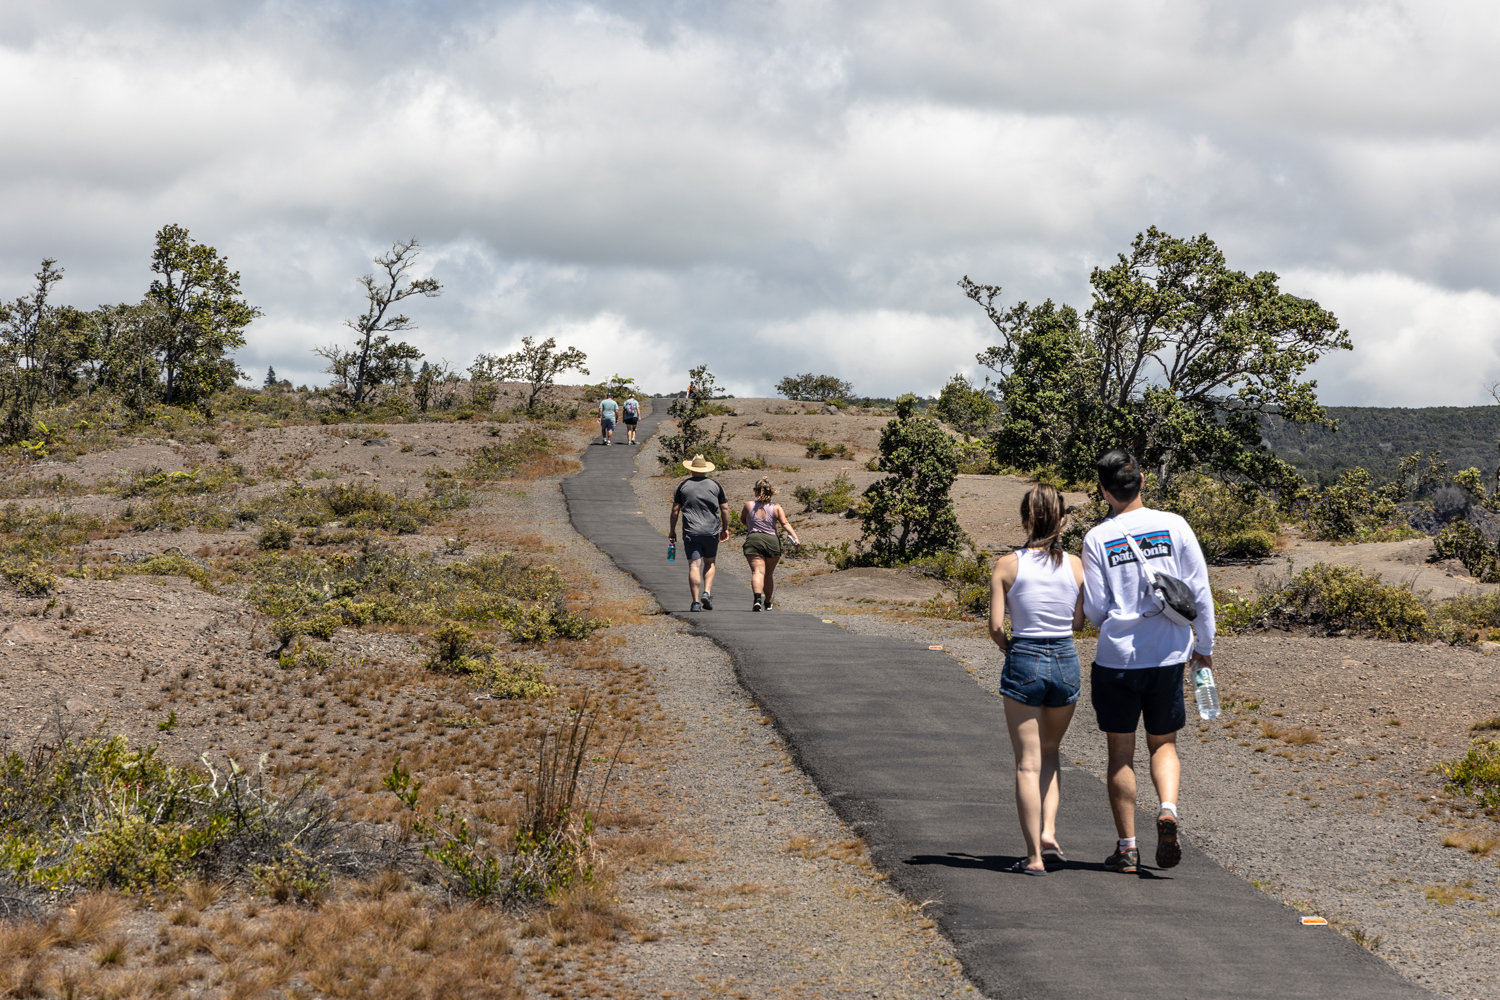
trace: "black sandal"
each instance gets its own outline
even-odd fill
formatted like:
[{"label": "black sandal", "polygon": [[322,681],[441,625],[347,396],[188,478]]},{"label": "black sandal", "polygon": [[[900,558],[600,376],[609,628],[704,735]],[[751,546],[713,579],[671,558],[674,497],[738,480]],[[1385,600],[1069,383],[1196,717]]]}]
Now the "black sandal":
[{"label": "black sandal", "polygon": [[1012,865],[1009,869],[1010,872],[1040,877],[1048,874],[1045,868],[1041,869],[1031,869],[1028,865],[1028,859],[1023,858]]}]

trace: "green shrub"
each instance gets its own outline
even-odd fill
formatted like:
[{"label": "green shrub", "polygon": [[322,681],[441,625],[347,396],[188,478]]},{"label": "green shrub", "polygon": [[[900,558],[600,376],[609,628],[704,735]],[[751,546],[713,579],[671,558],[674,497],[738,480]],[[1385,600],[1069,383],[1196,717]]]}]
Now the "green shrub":
[{"label": "green shrub", "polygon": [[498,699],[523,699],[553,697],[557,694],[557,688],[546,683],[543,678],[544,664],[524,661],[496,662],[492,660],[484,665],[483,669],[471,672],[472,678]]},{"label": "green shrub", "polygon": [[264,526],[258,540],[258,545],[260,549],[269,551],[274,550],[286,550],[290,548],[296,533],[295,528],[291,525],[279,520],[270,520]]},{"label": "green shrub", "polygon": [[246,597],[273,620],[273,632],[285,647],[296,635],[328,632],[342,625],[386,624],[433,625],[447,621],[494,622],[507,629],[515,641],[545,642],[555,638],[584,638],[610,623],[605,619],[588,619],[568,611],[565,600],[566,582],[554,567],[526,562],[513,554],[483,555],[443,565],[429,553],[414,555],[366,537],[358,553],[304,551],[290,556],[261,555],[244,566],[253,581]]},{"label": "green shrub", "polygon": [[24,564],[9,560],[0,565],[0,572],[9,583],[13,585],[22,597],[43,597],[55,589],[57,582],[56,575],[36,562]]},{"label": "green shrub", "polygon": [[1436,771],[1448,779],[1447,789],[1450,793],[1466,795],[1485,807],[1492,809],[1500,808],[1500,741],[1484,741],[1474,743],[1463,758],[1456,761],[1445,761],[1436,766]]},{"label": "green shrub", "polygon": [[1466,521],[1456,520],[1444,526],[1435,539],[1435,553],[1441,559],[1454,558],[1460,560],[1468,573],[1482,583],[1500,583],[1500,551],[1486,543],[1478,529]]},{"label": "green shrub", "polygon": [[[594,820],[591,810],[578,808],[579,779],[596,719],[586,701],[576,709],[565,743],[563,732],[544,733],[540,739],[536,774],[525,787],[525,806],[514,835],[511,854],[507,859],[496,854],[493,841],[483,835],[489,825],[439,808],[426,815],[418,806],[421,786],[402,766],[399,756],[383,783],[413,815],[413,833],[424,842],[422,852],[433,864],[438,879],[452,891],[472,900],[519,902],[542,899],[569,886],[592,879],[595,870],[592,863]],[[602,799],[613,770],[613,763],[596,793]]]},{"label": "green shrub", "polygon": [[96,519],[73,514],[22,508],[10,502],[0,512],[0,574],[25,597],[41,597],[56,588],[57,578],[50,564],[87,540],[89,532],[101,526]]},{"label": "green shrub", "polygon": [[1385,529],[1388,536],[1399,515],[1394,502],[1385,491],[1374,489],[1372,485],[1373,478],[1367,470],[1357,467],[1344,473],[1335,484],[1318,492],[1309,499],[1304,521],[1312,536],[1321,540],[1340,541],[1365,540]]},{"label": "green shrub", "polygon": [[954,597],[945,600],[941,594],[924,605],[924,613],[930,616],[961,620],[987,616],[990,609],[990,596],[989,585],[991,568],[987,555],[981,551],[975,551],[970,558],[953,551],[947,551],[909,563],[909,567],[926,576],[943,581],[951,587]]},{"label": "green shrub", "polygon": [[1435,617],[1474,629],[1500,629],[1500,591],[1484,594],[1462,594],[1439,602],[1435,607]]},{"label": "green shrub", "polygon": [[1380,573],[1369,573],[1355,568],[1320,563],[1292,577],[1283,588],[1263,598],[1264,613],[1271,618],[1319,626],[1329,632],[1362,632],[1400,641],[1416,641],[1427,636],[1433,621],[1422,601],[1409,585],[1392,586],[1382,583]]},{"label": "green shrub", "polygon": [[556,688],[545,683],[542,678],[543,664],[517,661],[502,663],[495,660],[495,646],[478,639],[473,630],[457,622],[447,622],[431,633],[437,647],[427,665],[430,669],[466,675],[475,686],[485,689],[495,698],[505,699],[551,697],[557,693]]},{"label": "green shrub", "polygon": [[881,432],[879,469],[888,474],[865,489],[859,509],[863,527],[861,543],[870,545],[858,558],[871,565],[898,565],[955,548],[964,536],[953,506],[951,488],[958,474],[959,456],[952,438],[934,421],[917,416],[917,398],[908,393],[897,400],[896,415]]},{"label": "green shrub", "polygon": [[1280,528],[1279,512],[1273,500],[1251,484],[1240,485],[1225,483],[1206,476],[1193,474],[1175,477],[1165,489],[1155,489],[1155,479],[1151,476],[1145,501],[1147,505],[1180,514],[1192,527],[1207,560],[1212,562],[1227,558],[1261,558],[1273,553]]},{"label": "green shrub", "polygon": [[828,460],[836,457],[842,459],[851,459],[853,456],[847,445],[842,443],[832,444],[818,440],[807,440],[805,444],[805,457],[823,460]]},{"label": "green shrub", "polygon": [[53,892],[74,888],[116,888],[134,892],[166,887],[190,875],[221,879],[300,856],[313,866],[325,866],[336,841],[331,800],[310,784],[278,787],[262,772],[249,776],[231,763],[228,774],[169,765],[158,758],[155,746],[132,752],[122,735],[107,739],[97,734],[83,739],[66,738],[26,755],[12,752],[0,759],[0,870],[22,887]]},{"label": "green shrub", "polygon": [[210,498],[196,499],[167,496],[127,507],[122,516],[135,530],[180,529],[195,525],[206,530],[223,530],[236,521],[264,525],[282,524],[295,528],[318,528],[333,522],[346,529],[407,534],[446,516],[446,512],[472,505],[473,499],[458,482],[430,484],[427,497],[399,497],[372,484],[336,484],[315,488],[293,483],[269,495],[232,506]]},{"label": "green shrub", "polygon": [[840,472],[834,480],[826,482],[821,486],[803,485],[794,489],[793,497],[804,505],[805,510],[826,513],[841,513],[846,510],[854,503],[856,496],[854,485],[846,472]]},{"label": "green shrub", "polygon": [[522,465],[552,455],[557,445],[544,433],[533,427],[525,430],[510,441],[500,444],[483,446],[460,473],[463,478],[478,480],[494,480],[512,478]]},{"label": "green shrub", "polygon": [[250,484],[254,482],[240,463],[222,462],[215,465],[168,473],[158,468],[132,470],[123,482],[115,481],[101,484],[102,490],[122,498],[197,495],[216,492],[230,485],[241,483]]}]

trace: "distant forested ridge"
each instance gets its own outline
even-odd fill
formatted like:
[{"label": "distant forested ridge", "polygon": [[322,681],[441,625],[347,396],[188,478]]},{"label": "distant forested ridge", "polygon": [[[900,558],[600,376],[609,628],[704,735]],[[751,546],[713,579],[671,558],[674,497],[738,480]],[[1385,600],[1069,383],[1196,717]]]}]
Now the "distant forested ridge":
[{"label": "distant forested ridge", "polygon": [[1262,434],[1269,447],[1311,483],[1330,484],[1345,470],[1359,465],[1371,471],[1379,481],[1394,477],[1401,457],[1419,452],[1440,451],[1451,472],[1474,466],[1491,478],[1500,459],[1500,406],[1406,408],[1390,407],[1327,407],[1328,415],[1338,421],[1338,431],[1331,432],[1315,427],[1303,429],[1274,417],[1263,418]]}]

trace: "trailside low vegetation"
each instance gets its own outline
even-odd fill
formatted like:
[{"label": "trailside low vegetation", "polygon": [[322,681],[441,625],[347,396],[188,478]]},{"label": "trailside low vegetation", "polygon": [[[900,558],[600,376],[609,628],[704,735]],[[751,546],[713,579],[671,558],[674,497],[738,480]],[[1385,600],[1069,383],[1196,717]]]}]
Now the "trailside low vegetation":
[{"label": "trailside low vegetation", "polygon": [[342,838],[334,823],[335,803],[311,781],[276,780],[262,768],[246,773],[230,760],[218,771],[205,759],[201,767],[179,767],[161,761],[154,746],[131,750],[123,737],[96,733],[83,737],[67,736],[26,753],[10,752],[0,759],[0,873],[20,889],[53,892],[81,888],[110,888],[134,892],[169,887],[189,878],[247,878],[285,888],[299,899],[314,898],[335,872],[354,873],[373,867],[373,856]]},{"label": "trailside low vegetation", "polygon": [[1434,601],[1408,584],[1388,584],[1381,575],[1350,567],[1321,563],[1281,578],[1259,580],[1254,595],[1215,594],[1218,625],[1229,632],[1266,628],[1303,629],[1326,635],[1362,634],[1399,642],[1438,641],[1459,644],[1500,636],[1500,594],[1470,595]]}]

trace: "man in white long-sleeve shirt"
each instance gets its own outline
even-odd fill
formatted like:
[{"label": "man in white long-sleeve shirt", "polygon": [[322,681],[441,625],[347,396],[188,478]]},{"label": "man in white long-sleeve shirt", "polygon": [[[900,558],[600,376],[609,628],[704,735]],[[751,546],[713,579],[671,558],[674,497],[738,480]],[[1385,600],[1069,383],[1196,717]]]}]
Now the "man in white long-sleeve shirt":
[{"label": "man in white long-sleeve shirt", "polygon": [[[1097,462],[1100,486],[1112,516],[1086,533],[1083,546],[1085,616],[1101,630],[1091,674],[1091,697],[1100,729],[1106,734],[1108,746],[1108,792],[1119,839],[1116,850],[1104,863],[1109,871],[1137,873],[1140,858],[1135,837],[1136,783],[1134,765],[1137,727],[1144,717],[1152,779],[1159,797],[1157,865],[1169,869],[1180,862],[1177,804],[1181,768],[1174,740],[1185,723],[1184,670],[1187,663],[1211,667],[1215,627],[1214,610],[1206,564],[1194,532],[1181,516],[1145,507],[1140,498],[1142,478],[1136,459],[1126,451],[1114,449]],[[1127,532],[1155,571],[1180,578],[1190,587],[1198,610],[1192,627],[1175,624],[1164,615],[1126,538]]]}]

